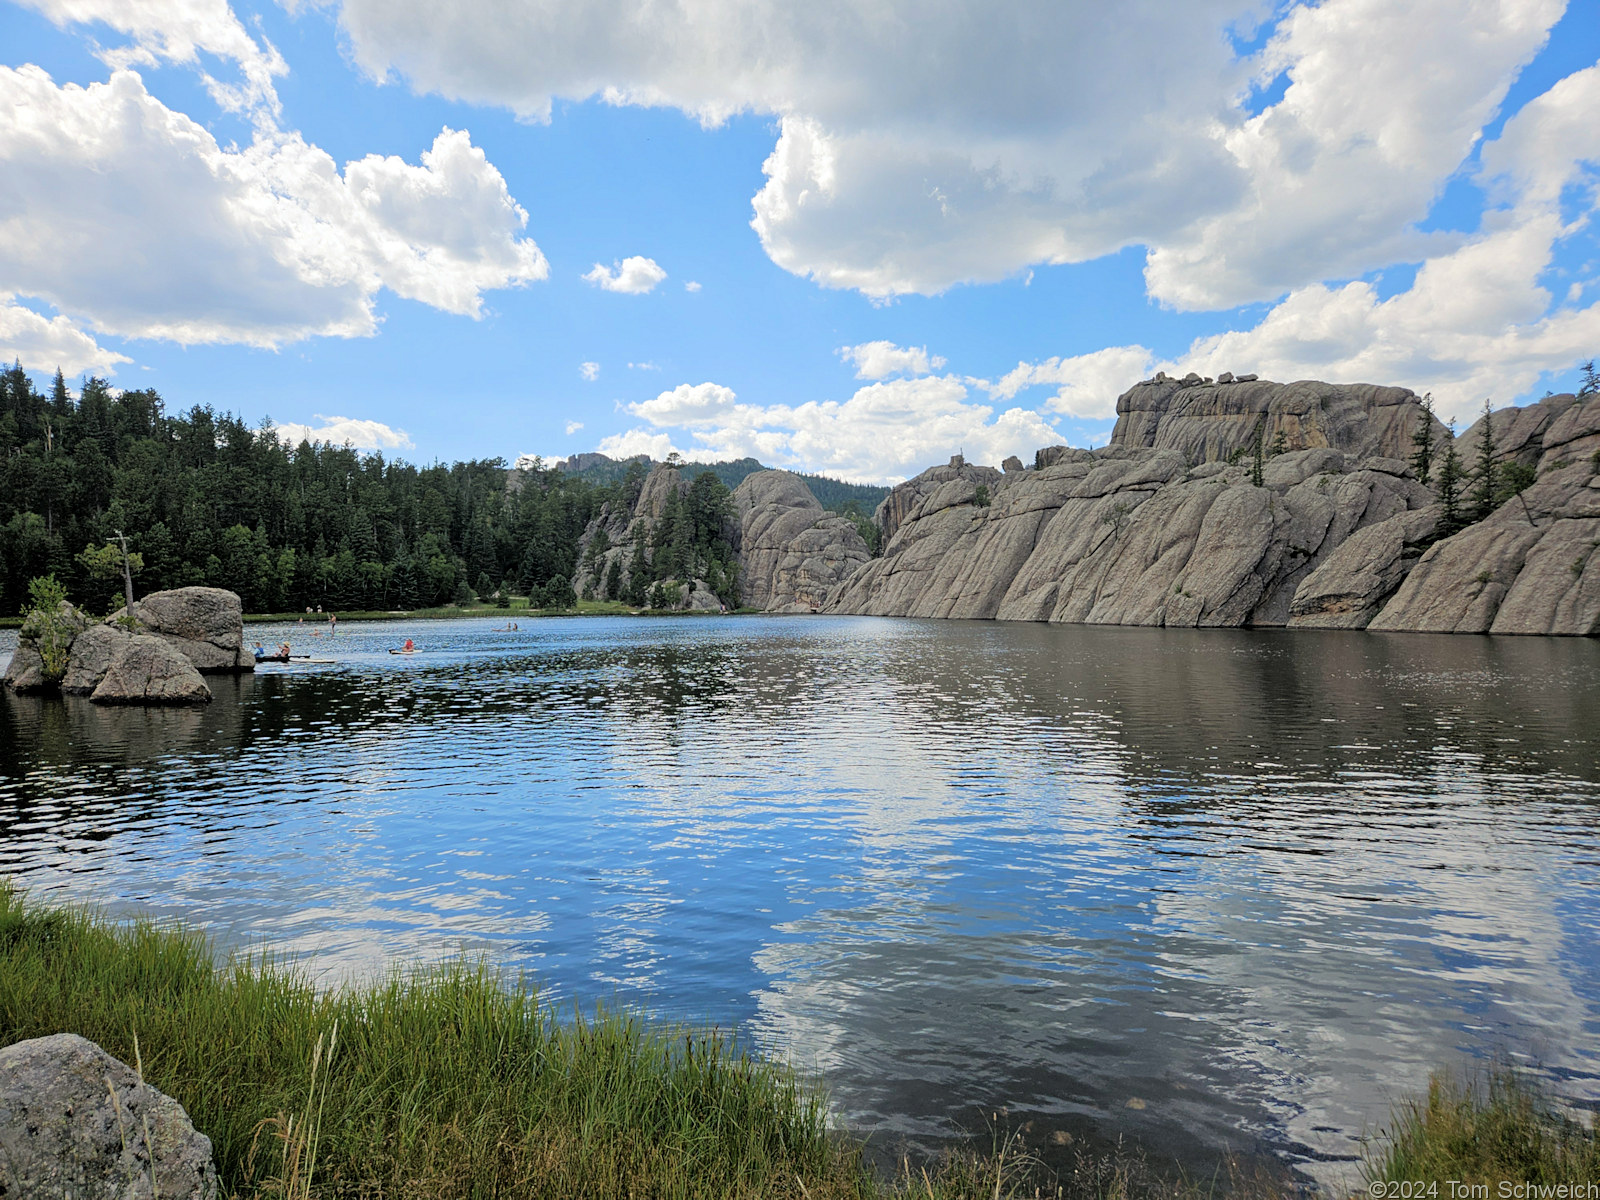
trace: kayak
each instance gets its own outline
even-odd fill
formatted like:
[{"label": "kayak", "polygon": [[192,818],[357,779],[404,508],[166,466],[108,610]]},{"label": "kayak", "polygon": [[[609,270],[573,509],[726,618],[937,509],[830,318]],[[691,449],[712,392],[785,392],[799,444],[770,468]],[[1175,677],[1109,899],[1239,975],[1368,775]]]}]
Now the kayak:
[{"label": "kayak", "polygon": [[415,649],[410,650],[391,648],[388,652],[394,655],[404,655],[413,654],[417,652]]}]

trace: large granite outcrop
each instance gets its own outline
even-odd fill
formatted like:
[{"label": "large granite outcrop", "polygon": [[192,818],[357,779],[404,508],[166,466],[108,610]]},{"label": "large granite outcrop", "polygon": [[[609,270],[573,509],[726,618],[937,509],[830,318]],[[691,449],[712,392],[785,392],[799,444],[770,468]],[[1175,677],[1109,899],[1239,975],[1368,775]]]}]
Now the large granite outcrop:
[{"label": "large granite outcrop", "polygon": [[[133,615],[140,629],[164,639],[180,652],[203,674],[235,673],[254,670],[254,656],[244,645],[242,601],[237,593],[222,589],[196,586],[151,593],[133,603]],[[109,619],[116,620],[124,616],[127,610],[121,609]]]},{"label": "large granite outcrop", "polygon": [[[1363,384],[1337,385],[1308,380],[1282,384],[1256,379],[1215,381],[1191,375],[1180,381],[1159,375],[1132,388],[1118,398],[1113,446],[1174,450],[1190,463],[1217,461],[1252,448],[1258,436],[1268,448],[1280,443],[1283,449],[1334,448],[1356,459],[1379,457],[1406,459],[1412,453],[1411,438],[1423,409],[1410,389]],[[1435,419],[1437,441],[1449,441],[1449,431]]]},{"label": "large granite outcrop", "polygon": [[144,1082],[133,1069],[88,1040],[72,1033],[20,1041],[0,1050],[0,1195],[19,1197],[92,1197],[105,1200],[215,1200],[219,1192],[210,1139],[195,1130],[180,1103]]},{"label": "large granite outcrop", "polygon": [[[763,470],[747,476],[733,493],[733,513],[722,532],[737,559],[741,605],[773,612],[811,612],[819,609],[839,582],[869,560],[871,554],[852,521],[823,509],[802,479],[788,472]],[[616,599],[628,591],[635,557],[642,548],[645,563],[653,562],[655,532],[673,495],[691,492],[692,484],[676,466],[664,463],[651,470],[632,505],[605,505],[580,538],[576,590],[600,599]],[[705,581],[692,581],[682,606],[699,612],[720,609],[722,605]],[[616,587],[611,585],[614,564]]]},{"label": "large granite outcrop", "polygon": [[[1537,470],[1536,481],[1484,520],[1441,539],[1442,508],[1409,467],[1413,434],[1427,413],[1405,389],[1157,377],[1123,395],[1113,444],[1096,452],[1052,446],[1038,452],[1032,470],[979,473],[961,463],[927,472],[899,490],[898,524],[883,553],[832,593],[830,612],[1144,625],[1233,625],[1595,635],[1600,627],[1600,397],[1553,396],[1527,408],[1496,411],[1491,418],[1498,461]],[[1455,443],[1469,468],[1483,429],[1481,420]],[[1264,459],[1258,487],[1251,462],[1259,445]],[[1443,447],[1449,433],[1436,422],[1434,439]]]},{"label": "large granite outcrop", "polygon": [[1003,471],[990,467],[967,464],[963,456],[954,455],[947,466],[931,468],[893,488],[875,510],[874,519],[886,544],[923,498],[946,483],[960,480],[975,485],[982,484],[992,489],[1004,475]]},{"label": "large granite outcrop", "polygon": [[1349,469],[1341,453],[1320,448],[1282,454],[1267,464],[1261,488],[1251,485],[1249,467],[1215,462],[1191,466],[1177,450],[1135,450],[1115,446],[1054,456],[1052,466],[1004,476],[983,506],[975,482],[951,478],[923,497],[880,558],[845,583],[829,610],[894,615],[1148,625],[1284,625],[1298,585],[1353,531],[1432,503],[1432,496],[1396,461],[1387,459]]},{"label": "large granite outcrop", "polygon": [[[578,568],[573,580],[574,590],[581,596],[589,595],[602,600],[618,600],[629,587],[636,545],[642,545],[647,563],[651,560],[653,531],[673,493],[688,493],[692,485],[679,468],[670,464],[659,464],[645,478],[638,495],[631,504],[605,504],[580,537],[578,548]],[[607,587],[613,562],[618,565],[617,595],[610,594]],[[596,550],[597,540],[604,549]]]},{"label": "large granite outcrop", "polygon": [[852,520],[824,510],[801,478],[784,471],[761,471],[746,477],[732,495],[741,522],[736,547],[739,556],[742,604],[770,612],[808,612],[819,611],[839,584],[871,559],[868,548]]}]

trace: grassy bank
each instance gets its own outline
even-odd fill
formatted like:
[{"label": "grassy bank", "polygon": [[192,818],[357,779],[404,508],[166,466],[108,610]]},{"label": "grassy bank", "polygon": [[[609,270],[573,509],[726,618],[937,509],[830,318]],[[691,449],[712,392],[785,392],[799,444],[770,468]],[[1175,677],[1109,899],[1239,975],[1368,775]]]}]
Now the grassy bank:
[{"label": "grassy bank", "polygon": [[[82,911],[37,905],[0,879],[0,1045],[57,1032],[81,1033],[126,1062],[142,1056],[145,1078],[180,1101],[214,1146],[225,1198],[264,1200],[268,1197],[596,1197],[793,1198],[797,1200],[969,1200],[1038,1195],[1127,1199],[1289,1195],[1283,1174],[1243,1171],[1197,1185],[1153,1170],[1136,1153],[1080,1154],[1059,1173],[1050,1173],[1014,1137],[884,1177],[867,1168],[862,1143],[828,1130],[819,1092],[785,1066],[751,1056],[718,1034],[659,1025],[624,1012],[556,1013],[527,983],[463,962],[405,972],[366,986],[319,993],[306,972],[271,956],[235,957],[219,968],[204,937],[182,927],[109,923]],[[1373,1180],[1573,1181],[1597,1178],[1595,1132],[1554,1117],[1526,1081],[1502,1073],[1483,1091],[1437,1082],[1426,1098],[1398,1111],[1395,1130],[1368,1164]]]},{"label": "grassy bank", "polygon": [[1600,1182],[1600,1144],[1592,1118],[1583,1125],[1558,1112],[1534,1081],[1524,1074],[1499,1066],[1467,1081],[1448,1074],[1435,1075],[1425,1096],[1400,1104],[1369,1162],[1369,1179],[1374,1181],[1453,1180],[1461,1188],[1488,1188],[1479,1195],[1499,1198],[1501,1182],[1553,1185]]}]

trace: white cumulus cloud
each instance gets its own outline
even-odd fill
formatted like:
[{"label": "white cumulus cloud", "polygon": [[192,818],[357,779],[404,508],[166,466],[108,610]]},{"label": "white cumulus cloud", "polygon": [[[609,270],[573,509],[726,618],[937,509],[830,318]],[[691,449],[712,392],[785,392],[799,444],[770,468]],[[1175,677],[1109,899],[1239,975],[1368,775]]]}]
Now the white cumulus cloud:
[{"label": "white cumulus cloud", "polygon": [[85,372],[114,373],[116,365],[133,361],[126,356],[102,347],[91,336],[80,329],[64,316],[46,317],[14,302],[11,296],[0,293],[0,362],[20,361],[28,370],[50,371],[58,368],[69,376]]},{"label": "white cumulus cloud", "polygon": [[[1013,0],[961,0],[930,7],[912,0],[828,0],[804,7],[773,0],[714,0],[667,6],[624,0],[429,3],[425,0],[341,0],[340,18],[358,62],[376,76],[401,75],[416,88],[548,119],[555,98],[675,107],[713,125],[740,111],[773,115],[780,131],[754,204],[754,226],[772,260],[796,274],[881,297],[1003,277],[1033,264],[1085,261],[1133,244],[1148,246],[1151,294],[1178,307],[1229,306],[1416,256],[1431,243],[1412,232],[1564,9],[1564,0],[1326,0],[1285,6],[1261,51],[1239,59],[1228,34],[1270,15],[1256,0],[1129,0],[1108,20],[1104,6]],[[1278,80],[1287,88],[1258,113],[1251,101]]]},{"label": "white cumulus cloud", "polygon": [[[1030,456],[1041,445],[1060,443],[1060,435],[1034,411],[1013,407],[997,414],[991,406],[970,402],[966,385],[951,377],[926,376],[876,382],[860,388],[847,400],[764,406],[740,403],[732,389],[711,382],[681,386],[627,408],[656,429],[684,429],[697,444],[691,456],[722,458],[755,457],[770,465],[817,471],[866,482],[895,482],[959,451],[974,461],[997,463],[1010,454]],[[667,435],[640,428],[601,443],[604,453],[608,443],[641,447]]]},{"label": "white cumulus cloud", "polygon": [[638,295],[650,292],[667,277],[667,273],[652,259],[641,256],[631,256],[613,264],[610,269],[599,263],[595,263],[592,269],[582,276],[584,280],[612,292]]},{"label": "white cumulus cloud", "polygon": [[272,80],[288,71],[279,51],[263,38],[259,42],[249,34],[225,0],[16,0],[23,6],[39,12],[59,27],[104,25],[132,39],[129,44],[98,49],[100,59],[115,68],[175,63],[200,68],[202,52],[232,62],[243,76],[240,83],[223,82],[201,69],[202,79],[216,103],[233,112],[257,112],[268,123],[278,115],[280,107]]},{"label": "white cumulus cloud", "polygon": [[623,459],[642,454],[656,460],[664,460],[672,453],[682,453],[673,444],[669,435],[662,433],[654,433],[641,429],[632,429],[616,435],[612,435],[602,439],[597,447],[598,451],[615,459]]},{"label": "white cumulus cloud", "polygon": [[567,435],[572,435],[584,428],[584,423],[577,421],[567,421],[564,428]]},{"label": "white cumulus cloud", "polygon": [[685,292],[695,293],[702,290],[702,286],[698,281],[685,281],[684,288]]},{"label": "white cumulus cloud", "polygon": [[117,70],[106,83],[58,86],[39,67],[0,68],[0,162],[0,289],[45,300],[73,320],[119,336],[170,339],[184,344],[231,342],[270,347],[314,335],[365,336],[376,331],[375,299],[381,288],[450,312],[480,316],[484,291],[544,278],[549,269],[535,242],[521,235],[527,215],[510,197],[503,178],[464,132],[443,129],[417,165],[375,154],[339,168],[328,154],[295,134],[259,129],[249,146],[223,148],[205,127],[156,100],[133,70]]},{"label": "white cumulus cloud", "polygon": [[1500,137],[1484,148],[1482,180],[1502,203],[1486,215],[1483,230],[1422,263],[1410,287],[1385,299],[1367,281],[1297,288],[1253,328],[1199,339],[1172,368],[1206,373],[1252,371],[1279,379],[1306,378],[1395,383],[1434,393],[1443,416],[1470,419],[1486,397],[1503,404],[1533,387],[1543,371],[1568,368],[1600,346],[1600,306],[1579,307],[1569,288],[1557,303],[1545,278],[1557,248],[1565,239],[1589,233],[1600,210],[1600,180],[1592,167],[1600,158],[1600,69],[1599,64],[1567,77],[1508,121]]},{"label": "white cumulus cloud", "polygon": [[277,423],[275,427],[280,441],[291,446],[297,446],[304,441],[342,445],[348,444],[354,448],[370,450],[397,449],[414,449],[413,444],[408,434],[378,421],[338,416],[315,414],[314,419],[319,425],[312,425],[290,422]]},{"label": "white cumulus cloud", "polygon": [[580,364],[579,370],[583,379],[591,382],[596,380],[600,373],[600,364],[592,361],[586,361]]},{"label": "white cumulus cloud", "polygon": [[901,347],[886,340],[878,340],[838,349],[840,357],[856,366],[856,378],[868,380],[879,380],[895,374],[924,375],[945,366],[946,359],[938,356],[930,356],[926,347]]},{"label": "white cumulus cloud", "polygon": [[1153,361],[1152,352],[1141,345],[1112,347],[1073,357],[1053,357],[1038,363],[1021,362],[993,385],[987,387],[991,395],[1009,399],[1025,388],[1042,385],[1057,386],[1057,393],[1047,404],[1051,410],[1082,419],[1102,419],[1114,416],[1116,398],[1134,383],[1148,375]]}]

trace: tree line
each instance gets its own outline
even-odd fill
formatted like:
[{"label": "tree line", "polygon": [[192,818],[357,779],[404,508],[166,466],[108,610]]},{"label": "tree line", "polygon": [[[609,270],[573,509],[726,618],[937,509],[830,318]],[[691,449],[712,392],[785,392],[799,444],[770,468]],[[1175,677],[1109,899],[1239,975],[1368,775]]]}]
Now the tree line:
[{"label": "tree line", "polygon": [[[0,615],[18,614],[28,606],[29,580],[54,574],[73,600],[101,613],[121,605],[123,556],[105,551],[121,534],[127,538],[139,593],[195,584],[233,589],[251,612],[390,610],[451,604],[513,591],[536,599],[570,594],[582,532],[604,504],[636,499],[643,469],[602,485],[542,467],[518,473],[520,486],[508,490],[506,465],[500,458],[421,466],[327,444],[289,444],[268,421],[255,427],[206,405],[171,414],[155,390],[112,391],[103,379],[89,378],[75,397],[58,371],[51,389],[42,394],[19,364],[0,372]],[[715,562],[725,575],[732,551],[703,533],[728,489],[711,476],[688,493],[687,543],[674,526],[644,581],[646,588],[667,570]]]}]

